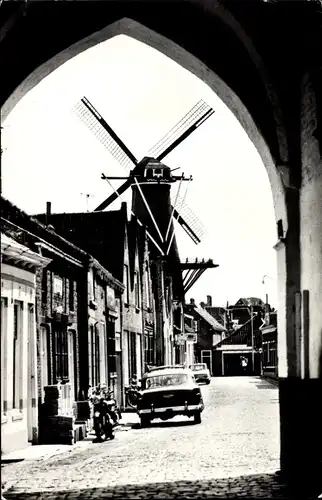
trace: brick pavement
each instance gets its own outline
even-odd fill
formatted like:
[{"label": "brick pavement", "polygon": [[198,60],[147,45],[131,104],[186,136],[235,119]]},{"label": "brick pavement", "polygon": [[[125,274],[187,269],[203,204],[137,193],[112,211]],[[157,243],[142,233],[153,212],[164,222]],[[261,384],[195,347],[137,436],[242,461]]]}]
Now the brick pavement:
[{"label": "brick pavement", "polygon": [[[55,498],[167,498],[207,498],[211,496],[232,497],[236,496],[249,497],[294,498],[294,494],[278,482],[274,472],[279,468],[279,447],[278,394],[277,388],[258,379],[245,377],[237,379],[214,379],[211,385],[202,388],[206,405],[202,423],[196,426],[190,419],[177,417],[174,421],[152,423],[151,427],[144,429],[139,428],[137,415],[131,414],[122,422],[133,426],[129,432],[118,432],[115,440],[93,445],[90,439],[80,443],[68,452],[45,460],[6,465],[2,472],[7,498],[25,499],[42,498],[46,499]],[[130,427],[123,424],[123,429]],[[306,496],[301,492],[301,498]]]},{"label": "brick pavement", "polygon": [[255,475],[227,478],[205,481],[180,481],[160,483],[149,483],[142,485],[134,484],[100,488],[96,487],[81,489],[58,490],[54,489],[47,491],[42,490],[27,492],[18,488],[13,488],[6,493],[6,499],[23,500],[53,500],[54,498],[68,500],[88,500],[100,498],[109,498],[117,500],[126,499],[185,499],[192,499],[196,500],[214,497],[219,498],[259,498],[286,499],[290,500],[296,498],[307,499],[316,498],[316,496],[308,496],[303,492],[295,491],[280,483],[274,474],[261,474]]}]

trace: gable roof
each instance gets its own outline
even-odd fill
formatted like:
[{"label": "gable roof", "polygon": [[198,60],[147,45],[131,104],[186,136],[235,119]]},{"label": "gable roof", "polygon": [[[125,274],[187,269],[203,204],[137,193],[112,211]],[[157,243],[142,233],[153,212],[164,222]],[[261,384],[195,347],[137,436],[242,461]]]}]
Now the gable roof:
[{"label": "gable roof", "polygon": [[247,298],[241,298],[236,302],[235,306],[229,306],[229,308],[235,308],[233,307],[243,306],[247,307],[256,306],[264,307],[265,304],[264,303],[262,300],[262,299],[254,297],[249,297]]},{"label": "gable roof", "polygon": [[[103,265],[114,277],[123,282],[123,271],[124,245],[127,219],[126,204],[120,210],[104,212],[66,213],[51,214],[48,220],[49,224],[53,225],[57,233],[67,238],[75,244],[89,253]],[[42,221],[46,221],[46,214],[39,214],[34,217]]]},{"label": "gable roof", "polygon": [[[69,240],[58,234],[52,229],[20,209],[8,200],[1,196],[1,205],[2,231],[7,234],[2,236],[5,243],[11,234],[17,245],[26,244],[23,248],[27,248],[31,251],[39,251],[38,245],[51,252],[63,259],[68,261],[73,264],[82,267],[91,263],[100,273],[109,284],[122,292],[124,288],[122,281],[115,278],[115,276],[102,266],[100,262],[89,253],[80,248]],[[55,259],[49,258],[48,263]]]},{"label": "gable roof", "polygon": [[[24,244],[28,239],[31,248],[38,251],[34,243],[35,237],[41,239],[45,242],[50,244],[81,262],[88,261],[89,257],[87,253],[76,245],[69,241],[59,234],[42,223],[37,219],[29,215],[11,202],[2,196],[1,197],[1,217],[3,218],[2,225],[3,230],[9,235],[10,231],[9,227],[12,223],[12,233],[16,233],[20,229],[23,234],[21,243]],[[8,229],[4,229],[4,225],[8,225]]]},{"label": "gable roof", "polygon": [[216,331],[224,332],[227,331],[215,318],[204,309],[199,307],[195,306],[194,309],[198,315],[202,318]]},{"label": "gable roof", "polygon": [[[244,344],[251,345],[251,333],[252,329],[251,324],[251,318],[247,322],[240,326],[234,331],[224,339],[217,343],[215,347],[219,347],[223,345],[230,345],[232,344],[237,345]],[[261,332],[260,327],[262,323],[261,317],[255,313],[253,316],[253,322],[254,344],[256,348],[260,342],[261,336]]]}]

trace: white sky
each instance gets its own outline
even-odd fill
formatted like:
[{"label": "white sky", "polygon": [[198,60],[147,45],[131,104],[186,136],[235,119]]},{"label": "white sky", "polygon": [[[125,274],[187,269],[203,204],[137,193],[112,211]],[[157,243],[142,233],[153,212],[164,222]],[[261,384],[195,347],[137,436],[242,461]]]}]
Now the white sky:
[{"label": "white sky", "polygon": [[[216,113],[162,161],[172,168],[183,166],[176,173],[192,174],[194,179],[188,190],[186,201],[206,228],[207,236],[197,247],[179,227],[176,231],[181,259],[199,257],[212,258],[220,267],[206,271],[186,296],[187,301],[193,296],[198,303],[212,294],[214,305],[219,306],[236,302],[240,297],[257,296],[263,298],[268,293],[270,303],[276,307],[276,255],[272,247],[276,242],[275,222],[272,197],[268,177],[259,155],[240,124],[224,104],[205,84],[164,55],[140,42],[123,35],[119,35],[84,52],[65,64],[45,79],[22,99],[3,123],[2,144],[4,151],[2,161],[2,194],[30,214],[45,211],[46,201],[52,201],[52,212],[75,212],[86,211],[86,197],[80,193],[90,193],[89,209],[93,209],[112,192],[108,184],[100,179],[101,172],[111,175],[126,175],[126,171],[120,167],[105,148],[70,109],[85,94],[132,152],[139,159],[203,97],[214,109]],[[109,208],[120,208],[118,199]],[[262,285],[263,275],[270,275]],[[123,181],[114,181],[116,187]],[[129,200],[129,194],[123,198]]]}]

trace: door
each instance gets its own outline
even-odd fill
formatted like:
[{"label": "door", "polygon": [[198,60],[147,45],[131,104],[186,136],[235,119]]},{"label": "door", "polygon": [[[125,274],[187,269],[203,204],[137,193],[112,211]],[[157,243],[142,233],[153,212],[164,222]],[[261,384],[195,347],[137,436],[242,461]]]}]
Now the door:
[{"label": "door", "polygon": [[71,388],[70,396],[71,402],[75,402],[75,391],[76,381],[75,358],[75,337],[76,333],[74,330],[70,329],[68,331],[68,365],[69,381]]},{"label": "door", "polygon": [[43,388],[49,384],[48,369],[48,333],[46,328],[42,326],[40,329],[40,356],[41,374],[41,378],[40,382],[41,384],[42,398],[42,402],[44,402],[45,393]]},{"label": "door", "polygon": [[34,313],[34,304],[28,304],[28,334],[27,349],[28,371],[27,400],[27,418],[28,440],[30,442],[32,442],[34,437],[33,434],[33,428],[37,426],[36,417],[36,409],[34,404],[32,404],[36,402],[36,394],[37,390],[36,383],[36,345],[35,340],[36,334],[35,330]]}]

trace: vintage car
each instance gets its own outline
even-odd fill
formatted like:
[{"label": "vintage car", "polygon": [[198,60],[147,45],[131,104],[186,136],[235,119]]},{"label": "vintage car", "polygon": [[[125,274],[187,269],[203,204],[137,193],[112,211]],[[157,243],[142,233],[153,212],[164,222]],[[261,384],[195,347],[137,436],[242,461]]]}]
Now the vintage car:
[{"label": "vintage car", "polygon": [[196,363],[189,366],[189,367],[193,372],[194,375],[197,382],[205,382],[206,384],[210,384],[211,380],[211,376],[208,368],[206,364],[204,363]]},{"label": "vintage car", "polygon": [[191,370],[180,367],[158,367],[143,375],[141,381],[141,388],[137,403],[137,410],[141,423],[142,428],[148,426],[153,419],[159,418],[163,420],[167,420],[177,415],[193,416],[196,424],[201,423],[201,413],[204,408],[203,400],[200,388],[196,382],[193,374]]}]

